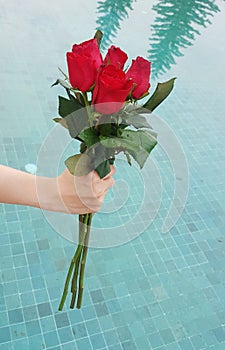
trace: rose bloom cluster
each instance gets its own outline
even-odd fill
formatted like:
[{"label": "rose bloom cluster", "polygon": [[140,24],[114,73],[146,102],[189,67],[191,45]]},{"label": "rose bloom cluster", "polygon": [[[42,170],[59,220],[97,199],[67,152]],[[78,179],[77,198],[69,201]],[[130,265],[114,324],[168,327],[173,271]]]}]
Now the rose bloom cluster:
[{"label": "rose bloom cluster", "polygon": [[150,87],[150,62],[142,57],[138,56],[132,63],[129,69],[125,72],[123,69],[128,57],[126,53],[119,48],[114,46],[110,47],[104,59],[103,59],[99,49],[97,39],[93,38],[80,44],[73,45],[72,52],[67,52],[67,59],[69,79],[70,83],[74,89],[77,89],[84,93],[92,91],[92,103],[95,107],[95,111],[105,114],[109,114],[114,113],[121,109],[126,99],[130,97],[135,100],[139,99],[147,93]]}]

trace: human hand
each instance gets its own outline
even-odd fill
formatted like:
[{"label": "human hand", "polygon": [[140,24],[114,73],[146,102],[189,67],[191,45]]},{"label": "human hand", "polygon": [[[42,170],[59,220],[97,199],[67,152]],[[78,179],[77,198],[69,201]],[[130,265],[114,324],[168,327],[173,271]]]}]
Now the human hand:
[{"label": "human hand", "polygon": [[109,188],[113,186],[114,182],[112,177],[116,171],[115,167],[111,165],[111,172],[102,179],[101,180],[96,171],[93,171],[86,175],[82,176],[73,176],[67,168],[61,175],[57,177],[57,191],[60,198],[55,203],[56,207],[52,210],[60,211],[68,213],[75,213],[80,214],[91,213],[99,211]]},{"label": "human hand", "polygon": [[96,171],[93,171],[86,175],[78,177],[71,175],[67,168],[62,174],[55,178],[52,178],[34,175],[15,169],[6,166],[0,165],[0,203],[15,204],[37,207],[45,210],[69,213],[83,214],[95,212],[99,210],[106,194],[108,190],[115,183],[112,177],[115,172],[115,167],[111,165],[111,171],[105,178],[100,179]]}]

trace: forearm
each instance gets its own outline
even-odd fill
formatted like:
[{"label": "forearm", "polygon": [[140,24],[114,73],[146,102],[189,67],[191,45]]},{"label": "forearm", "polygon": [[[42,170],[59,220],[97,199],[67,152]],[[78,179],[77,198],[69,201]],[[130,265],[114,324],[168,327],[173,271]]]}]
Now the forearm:
[{"label": "forearm", "polygon": [[62,174],[54,178],[43,177],[34,175],[15,169],[6,166],[0,165],[0,203],[12,204],[16,204],[41,208],[45,210],[55,211],[67,213],[72,213],[83,214],[98,211],[109,187],[113,186],[113,181],[112,176],[115,172],[115,168],[113,167],[110,174],[101,180],[95,171],[80,177],[72,176],[66,168]]},{"label": "forearm", "polygon": [[[0,165],[0,203],[15,204],[23,205],[28,206],[40,207],[38,195],[36,185],[36,176],[16,169],[11,168],[6,166]],[[52,179],[44,177],[38,177],[38,186],[42,191],[42,197],[44,193],[50,193],[53,186]]]}]

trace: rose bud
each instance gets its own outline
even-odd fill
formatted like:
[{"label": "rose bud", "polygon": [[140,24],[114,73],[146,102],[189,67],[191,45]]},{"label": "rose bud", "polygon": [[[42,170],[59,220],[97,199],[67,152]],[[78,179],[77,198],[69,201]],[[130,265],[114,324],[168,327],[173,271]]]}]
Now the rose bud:
[{"label": "rose bud", "polygon": [[132,88],[133,84],[132,80],[126,77],[126,74],[122,70],[118,68],[113,65],[107,65],[100,70],[98,74],[96,85],[93,91],[93,95],[92,102],[95,106],[95,110],[103,114],[109,114],[114,113],[120,110],[124,103]]},{"label": "rose bud", "polygon": [[103,63],[107,65],[110,64],[115,66],[118,68],[123,69],[124,65],[128,58],[127,54],[119,48],[112,45],[108,50],[108,51],[104,60]]},{"label": "rose bud", "polygon": [[135,83],[134,88],[132,91],[131,95],[134,99],[138,99],[145,94],[149,90],[150,86],[150,81],[149,83],[150,77],[150,70],[151,62],[150,62],[143,58],[139,56],[134,60],[132,60],[132,64],[126,74],[127,78],[132,78],[134,85]]},{"label": "rose bud", "polygon": [[101,54],[99,50],[98,44],[96,39],[92,39],[79,44],[73,45],[72,52],[67,52],[67,62],[68,66],[69,80],[73,88],[79,89],[80,91],[85,92],[89,91],[92,86],[94,85],[99,67],[102,63],[102,58]]}]

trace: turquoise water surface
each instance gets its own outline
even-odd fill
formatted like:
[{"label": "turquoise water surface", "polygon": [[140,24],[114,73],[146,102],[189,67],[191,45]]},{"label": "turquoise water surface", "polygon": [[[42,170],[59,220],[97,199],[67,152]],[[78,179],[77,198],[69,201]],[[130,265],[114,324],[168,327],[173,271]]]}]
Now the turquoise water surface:
[{"label": "turquoise water surface", "polygon": [[[119,46],[128,53],[130,59],[140,55],[152,60],[152,90],[157,82],[177,77],[174,90],[169,98],[156,110],[156,114],[176,137],[190,172],[173,169],[173,161],[160,146],[155,149],[143,174],[137,169],[125,167],[122,161],[118,161],[115,188],[110,192],[102,211],[95,218],[95,227],[104,229],[108,225],[112,230],[101,245],[90,248],[87,262],[84,298],[81,310],[69,310],[69,302],[61,313],[57,311],[67,268],[75,246],[62,237],[39,209],[0,204],[0,350],[60,350],[152,350],[221,350],[225,348],[225,121],[224,113],[225,47],[225,2],[221,0],[160,0],[156,1],[140,0],[109,0],[80,2],[76,0],[54,1],[0,1],[1,48],[0,63],[1,92],[0,97],[0,163],[23,170],[28,163],[36,164],[40,148],[53,126],[52,118],[57,117],[57,95],[63,93],[59,87],[49,88],[60,75],[57,66],[66,71],[65,55],[72,45],[91,38],[98,27],[105,33],[102,45],[105,49],[112,44]],[[175,200],[176,208],[184,209],[181,216],[169,232],[163,233],[161,229],[171,204],[176,182],[181,191]],[[107,237],[113,238],[113,228],[122,238],[120,244],[113,243],[107,248]],[[188,181],[188,195],[186,203],[180,201],[184,178]],[[145,192],[148,203],[140,210]],[[107,214],[108,207],[114,208]],[[130,221],[135,215],[135,222]]]}]

